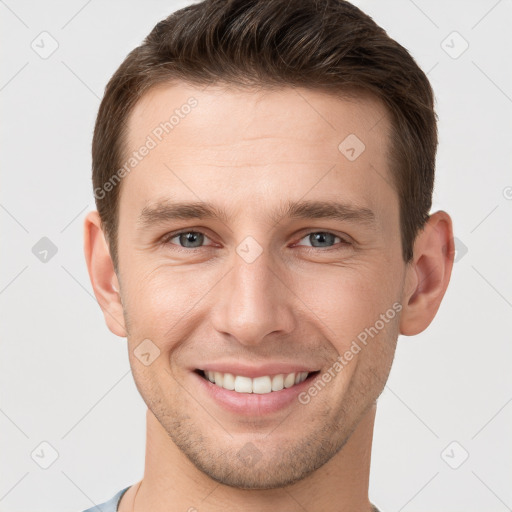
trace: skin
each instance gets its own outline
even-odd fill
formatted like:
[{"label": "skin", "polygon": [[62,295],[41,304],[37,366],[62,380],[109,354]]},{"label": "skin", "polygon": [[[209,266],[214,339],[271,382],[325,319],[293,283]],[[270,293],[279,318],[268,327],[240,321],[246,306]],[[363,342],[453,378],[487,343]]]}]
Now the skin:
[{"label": "skin", "polygon": [[[129,119],[127,154],[141,146],[155,127],[193,96],[199,104],[122,180],[119,213],[119,269],[116,275],[96,210],[85,219],[85,254],[91,282],[110,331],[126,339],[135,383],[148,408],[144,478],[123,496],[120,512],[149,510],[250,511],[371,511],[368,490],[372,439],[377,400],[388,378],[399,334],[410,336],[422,332],[433,320],[448,285],[454,258],[452,223],[446,211],[435,212],[415,241],[413,261],[407,266],[402,259],[398,199],[386,159],[390,126],[385,106],[368,96],[342,99],[317,90],[286,88],[270,91],[240,90],[211,86],[202,90],[180,82],[151,89],[137,104]],[[236,360],[257,364],[275,360],[307,363],[324,373],[362,331],[372,325],[397,302],[403,307],[306,406],[298,403],[272,414],[248,418],[224,410],[201,391],[191,370],[204,361]],[[271,218],[284,200],[342,200],[371,209],[376,216],[373,226],[346,220]],[[173,220],[141,230],[137,226],[138,215],[146,205],[163,198],[173,201],[208,201],[225,208],[229,216],[226,222],[215,219]],[[365,143],[365,151],[351,162],[337,148],[351,132]],[[262,255],[249,264],[235,250],[248,235],[261,245]],[[150,339],[161,353],[150,365],[143,365],[133,352],[144,339]],[[185,228],[205,234],[195,250],[178,236],[164,242],[163,236]],[[250,467],[236,455],[250,441],[262,457]],[[315,243],[310,233],[327,232],[339,236]]]}]

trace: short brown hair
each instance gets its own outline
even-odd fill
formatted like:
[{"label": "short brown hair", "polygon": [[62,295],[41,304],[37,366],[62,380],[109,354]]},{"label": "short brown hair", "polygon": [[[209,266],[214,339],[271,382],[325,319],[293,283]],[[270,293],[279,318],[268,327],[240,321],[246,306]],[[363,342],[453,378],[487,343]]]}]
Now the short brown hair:
[{"label": "short brown hair", "polygon": [[395,41],[365,13],[346,0],[205,0],[177,11],[156,25],[140,46],[131,51],[107,84],[97,117],[92,146],[92,176],[97,208],[116,272],[118,268],[117,239],[120,184],[105,194],[96,194],[122,165],[127,120],[136,103],[152,86],[179,79],[195,86],[222,83],[258,88],[296,86],[328,90],[340,95],[344,92],[357,91],[369,93],[384,103],[391,117],[391,131],[388,158],[393,184],[398,194],[400,206],[400,223],[403,259],[407,263],[412,260],[414,239],[428,219],[432,201],[437,143],[437,130],[433,91],[426,76],[406,49]]}]

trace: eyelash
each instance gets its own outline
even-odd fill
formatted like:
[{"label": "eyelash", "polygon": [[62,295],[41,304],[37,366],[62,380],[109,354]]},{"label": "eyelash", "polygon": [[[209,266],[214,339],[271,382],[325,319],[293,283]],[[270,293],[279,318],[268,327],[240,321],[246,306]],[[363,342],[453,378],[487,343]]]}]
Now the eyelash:
[{"label": "eyelash", "polygon": [[[211,239],[204,233],[197,230],[188,229],[169,234],[164,237],[161,244],[168,246],[175,246],[175,249],[179,251],[185,251],[189,252],[201,249],[209,246],[204,246],[192,248],[181,247],[180,245],[169,242],[180,235],[189,233],[202,234],[208,239]],[[310,231],[300,238],[299,241],[300,241],[312,234],[319,233],[330,235],[332,235],[340,240],[341,247],[337,247],[333,246],[324,248],[309,246],[300,246],[308,250],[318,250],[325,252],[332,250],[340,250],[352,245],[349,241],[334,233],[327,231]]]}]

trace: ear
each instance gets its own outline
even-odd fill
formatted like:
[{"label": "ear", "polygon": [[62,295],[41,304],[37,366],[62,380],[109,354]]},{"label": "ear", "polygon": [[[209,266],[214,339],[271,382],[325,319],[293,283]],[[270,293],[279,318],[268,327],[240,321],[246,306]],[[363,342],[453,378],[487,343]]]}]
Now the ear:
[{"label": "ear", "polygon": [[106,323],[111,332],[121,337],[126,337],[126,331],[120,292],[120,286],[113,264],[105,237],[101,227],[101,220],[97,211],[92,211],[87,214],[84,224],[84,252],[90,279],[96,298],[103,312]]},{"label": "ear", "polygon": [[424,228],[418,235],[414,244],[414,253],[413,260],[408,264],[402,305],[403,309],[400,321],[400,334],[409,336],[418,334],[427,328],[435,316],[437,312],[450,280],[455,253],[451,218],[445,211],[438,211],[430,216]]}]

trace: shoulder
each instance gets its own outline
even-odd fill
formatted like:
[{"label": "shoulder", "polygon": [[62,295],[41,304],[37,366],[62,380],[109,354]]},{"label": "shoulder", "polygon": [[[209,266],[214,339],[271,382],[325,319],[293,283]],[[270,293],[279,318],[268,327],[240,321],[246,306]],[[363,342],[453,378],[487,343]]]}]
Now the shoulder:
[{"label": "shoulder", "polygon": [[118,492],[111,498],[107,501],[103,503],[94,506],[82,512],[98,512],[99,509],[102,512],[116,512],[118,504],[122,496],[130,487],[130,485]]}]

